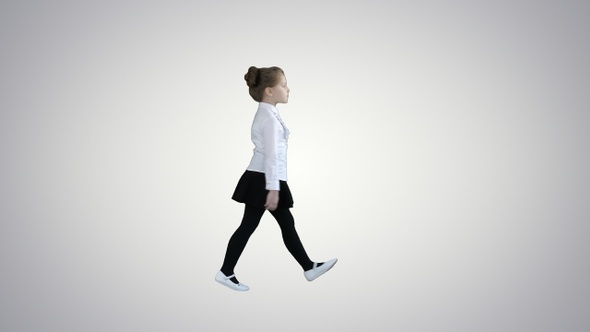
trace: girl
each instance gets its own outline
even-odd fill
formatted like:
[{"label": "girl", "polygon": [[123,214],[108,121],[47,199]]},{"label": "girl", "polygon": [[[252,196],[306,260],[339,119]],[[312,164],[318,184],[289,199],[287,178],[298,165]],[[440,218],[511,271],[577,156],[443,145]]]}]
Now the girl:
[{"label": "girl", "polygon": [[302,244],[294,226],[294,219],[290,211],[293,201],[287,181],[287,172],[286,155],[289,132],[282,120],[276,107],[277,103],[288,103],[289,91],[283,70],[277,67],[259,68],[252,66],[244,76],[251,96],[259,104],[251,129],[251,138],[255,146],[253,156],[247,169],[240,179],[233,194],[232,199],[245,205],[243,217],[240,225],[229,240],[223,264],[214,280],[234,290],[247,291],[249,287],[239,282],[234,273],[234,268],[250,237],[257,227],[264,213],[267,209],[277,221],[280,227],[284,244],[302,268],[306,279],[312,281],[333,267],[337,258],[323,263],[315,263],[310,260]]}]

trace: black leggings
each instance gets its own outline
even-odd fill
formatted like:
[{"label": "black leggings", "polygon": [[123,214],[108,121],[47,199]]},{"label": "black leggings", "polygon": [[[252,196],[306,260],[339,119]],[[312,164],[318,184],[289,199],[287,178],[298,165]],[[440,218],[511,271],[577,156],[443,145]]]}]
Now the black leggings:
[{"label": "black leggings", "polygon": [[[224,261],[221,270],[227,276],[234,274],[234,268],[244,249],[250,237],[257,227],[266,209],[262,208],[245,205],[244,213],[242,221],[240,225],[231,237],[228,244]],[[284,243],[288,250],[304,270],[308,270],[313,267],[313,263],[309,258],[301,242],[294,225],[294,219],[289,208],[278,208],[274,211],[270,211],[273,216],[277,221],[280,227]]]}]

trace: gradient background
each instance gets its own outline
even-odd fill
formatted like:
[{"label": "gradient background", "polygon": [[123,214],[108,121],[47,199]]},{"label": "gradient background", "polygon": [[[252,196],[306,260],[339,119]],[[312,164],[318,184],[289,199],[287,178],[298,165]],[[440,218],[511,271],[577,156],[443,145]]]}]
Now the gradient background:
[{"label": "gradient background", "polygon": [[[586,331],[590,330],[590,111],[590,3],[583,1],[78,1],[0,1],[0,219],[0,331]],[[312,260],[340,259],[334,270],[310,284],[283,245],[277,224],[266,214],[237,267],[238,277],[253,289],[246,293],[235,293],[214,282],[230,235],[239,223],[243,207],[229,198],[251,155],[250,124],[257,105],[249,97],[243,76],[249,66],[282,66],[292,89],[290,103],[279,107],[290,130],[289,181],[295,197],[294,213],[299,232]]]}]

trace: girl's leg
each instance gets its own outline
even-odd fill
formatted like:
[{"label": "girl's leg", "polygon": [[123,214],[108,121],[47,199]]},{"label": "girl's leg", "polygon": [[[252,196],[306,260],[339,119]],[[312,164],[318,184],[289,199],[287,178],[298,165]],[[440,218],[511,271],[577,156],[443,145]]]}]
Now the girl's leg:
[{"label": "girl's leg", "polygon": [[294,225],[294,219],[289,208],[279,208],[274,211],[270,211],[273,216],[277,221],[280,227],[284,243],[287,248],[303,269],[305,271],[313,268],[313,263],[309,258],[301,242]]},{"label": "girl's leg", "polygon": [[244,213],[242,221],[240,225],[229,240],[226,253],[222,267],[221,272],[227,276],[234,274],[234,268],[238,261],[250,237],[258,226],[265,209],[245,205]]}]

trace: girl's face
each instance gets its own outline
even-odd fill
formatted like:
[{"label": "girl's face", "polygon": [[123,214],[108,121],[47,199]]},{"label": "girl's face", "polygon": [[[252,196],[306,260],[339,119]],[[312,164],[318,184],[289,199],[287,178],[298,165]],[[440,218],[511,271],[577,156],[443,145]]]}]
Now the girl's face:
[{"label": "girl's face", "polygon": [[271,104],[275,105],[278,103],[288,103],[289,94],[290,90],[287,85],[286,77],[282,74],[281,74],[278,81],[277,85],[266,89],[265,97],[265,101]]}]

